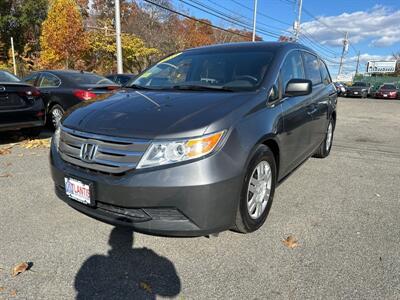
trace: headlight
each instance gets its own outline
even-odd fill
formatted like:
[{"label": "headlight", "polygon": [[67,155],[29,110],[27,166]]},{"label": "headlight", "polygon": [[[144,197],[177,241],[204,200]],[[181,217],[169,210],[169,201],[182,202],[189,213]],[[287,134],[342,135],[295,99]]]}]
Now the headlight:
[{"label": "headlight", "polygon": [[161,142],[154,141],[147,150],[136,168],[143,168],[163,165],[195,159],[206,155],[214,151],[224,135],[225,131],[220,131],[212,134],[197,138],[173,141],[159,141]]},{"label": "headlight", "polygon": [[62,126],[58,126],[54,133],[52,138],[52,142],[53,142],[55,146],[57,151],[58,151],[59,147],[60,139],[60,133],[61,129],[59,128]]}]

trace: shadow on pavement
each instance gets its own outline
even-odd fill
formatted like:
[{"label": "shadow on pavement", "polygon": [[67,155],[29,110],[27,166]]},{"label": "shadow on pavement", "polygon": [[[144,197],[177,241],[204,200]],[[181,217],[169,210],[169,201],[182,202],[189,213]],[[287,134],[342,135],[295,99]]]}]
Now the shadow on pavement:
[{"label": "shadow on pavement", "polygon": [[51,130],[46,128],[44,128],[40,130],[40,134],[34,133],[36,134],[32,134],[28,131],[3,131],[5,132],[0,131],[0,145],[4,145],[9,144],[16,143],[29,139],[44,139],[52,137],[53,133],[55,133]]},{"label": "shadow on pavement", "polygon": [[144,248],[133,248],[133,231],[126,228],[115,227],[110,234],[109,243],[111,247],[107,255],[96,255],[92,256],[86,260],[78,272],[75,278],[75,288],[77,292],[77,299],[156,299],[157,296],[170,297],[178,295],[181,289],[180,279],[177,274],[173,263],[164,257],[160,256],[150,249]]}]

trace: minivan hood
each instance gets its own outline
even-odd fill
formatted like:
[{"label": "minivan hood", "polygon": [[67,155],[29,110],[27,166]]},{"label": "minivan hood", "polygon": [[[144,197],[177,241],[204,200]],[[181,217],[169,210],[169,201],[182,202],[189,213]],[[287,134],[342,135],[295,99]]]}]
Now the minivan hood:
[{"label": "minivan hood", "polygon": [[152,139],[158,137],[185,137],[202,135],[211,123],[224,117],[251,97],[256,92],[247,92],[233,93],[229,92],[155,91],[139,91],[123,90],[103,99],[99,99],[92,101],[86,101],[76,106],[67,112],[62,122],[62,126],[82,131],[113,136]]}]

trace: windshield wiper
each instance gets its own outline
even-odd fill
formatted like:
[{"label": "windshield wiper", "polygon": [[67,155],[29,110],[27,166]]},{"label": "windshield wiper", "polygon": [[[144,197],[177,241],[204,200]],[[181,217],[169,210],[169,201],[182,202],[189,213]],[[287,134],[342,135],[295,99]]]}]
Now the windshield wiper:
[{"label": "windshield wiper", "polygon": [[140,90],[151,90],[153,89],[148,87],[135,84],[131,84],[133,85],[126,86],[126,88],[130,88]]},{"label": "windshield wiper", "polygon": [[176,85],[172,87],[172,89],[183,90],[202,91],[221,91],[234,92],[234,90],[223,86],[213,86],[195,85]]}]

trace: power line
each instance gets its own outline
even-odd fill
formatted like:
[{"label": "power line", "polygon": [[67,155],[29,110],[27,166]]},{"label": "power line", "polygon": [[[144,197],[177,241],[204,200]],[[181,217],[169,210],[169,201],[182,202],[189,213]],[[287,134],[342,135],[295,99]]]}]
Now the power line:
[{"label": "power line", "polygon": [[[244,19],[250,22],[252,21],[251,19],[240,14],[237,14],[237,12],[225,7],[222,5],[211,0],[205,0],[213,4],[218,7],[223,9],[229,12],[235,14],[232,17],[236,16],[240,18]],[[279,30],[283,32],[291,33],[291,32],[283,28],[270,25],[263,22],[261,22],[258,20],[257,19],[257,24],[272,28],[273,29]],[[257,13],[258,16],[261,13]],[[193,1],[195,0],[191,0]]]},{"label": "power line", "polygon": [[[266,18],[273,20],[277,22],[288,26],[292,26],[293,25],[286,22],[280,20],[276,18],[270,16],[260,12],[257,14],[263,16]],[[234,0],[230,0],[230,1],[235,3],[240,6],[248,10],[253,11],[253,9],[245,5],[244,5],[238,1]]]},{"label": "power line", "polygon": [[[228,17],[224,16],[224,14],[214,9],[210,9],[204,8],[203,4],[197,4],[188,3],[187,1],[183,0],[178,0],[181,2],[192,7],[200,10],[221,19],[241,27],[250,31],[252,30],[251,26],[250,26],[243,22],[238,20],[233,19],[232,17]],[[265,30],[265,29],[262,30],[258,29],[257,31],[271,37],[278,38],[280,35],[277,33]]]},{"label": "power line", "polygon": [[190,16],[160,4],[154,2],[150,0],[142,0],[147,3],[148,3],[176,14],[186,18],[211,27],[225,32],[239,36],[246,37],[244,38],[249,39],[249,36],[248,36],[244,34],[227,29],[219,26],[215,25],[209,23]]}]

